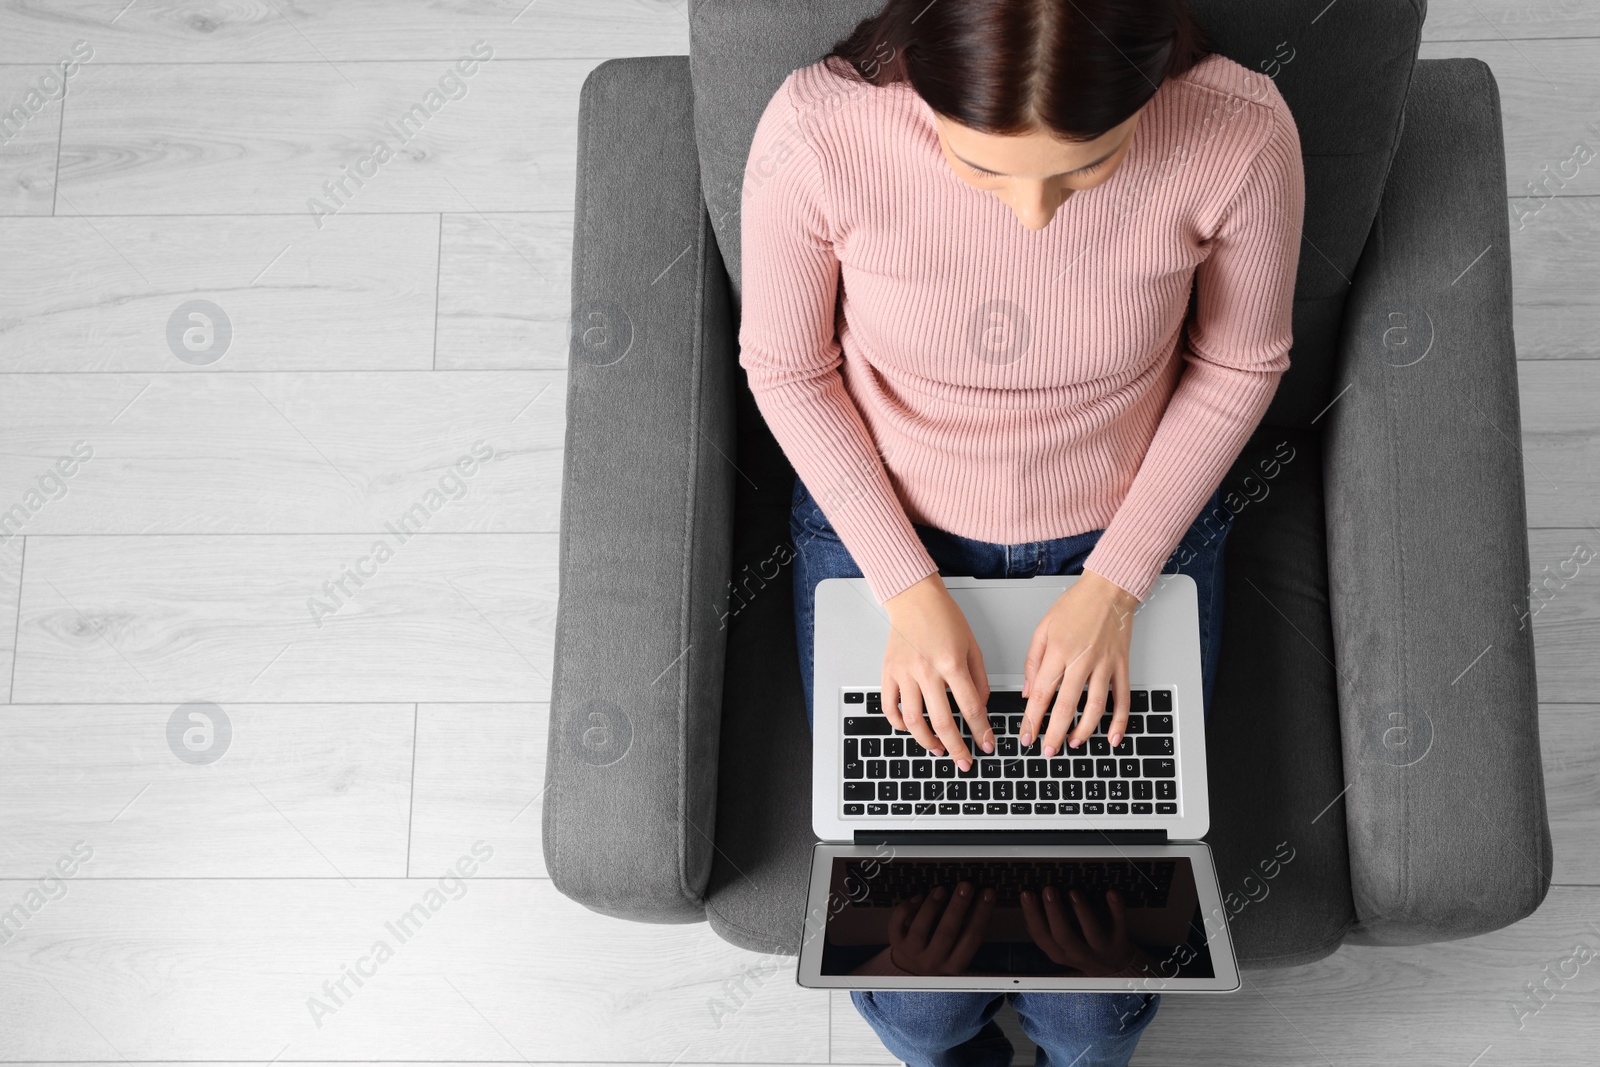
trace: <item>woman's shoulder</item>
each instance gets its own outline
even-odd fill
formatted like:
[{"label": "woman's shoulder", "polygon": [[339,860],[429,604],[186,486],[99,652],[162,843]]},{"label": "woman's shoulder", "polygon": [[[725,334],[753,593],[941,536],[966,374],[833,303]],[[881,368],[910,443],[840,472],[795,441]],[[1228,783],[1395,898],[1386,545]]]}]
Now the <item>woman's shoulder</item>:
[{"label": "woman's shoulder", "polygon": [[1253,70],[1225,55],[1213,52],[1201,58],[1188,70],[1170,80],[1175,93],[1208,97],[1213,105],[1223,106],[1231,115],[1248,106],[1265,115],[1270,114],[1293,125],[1292,115],[1273,78],[1262,72]]}]

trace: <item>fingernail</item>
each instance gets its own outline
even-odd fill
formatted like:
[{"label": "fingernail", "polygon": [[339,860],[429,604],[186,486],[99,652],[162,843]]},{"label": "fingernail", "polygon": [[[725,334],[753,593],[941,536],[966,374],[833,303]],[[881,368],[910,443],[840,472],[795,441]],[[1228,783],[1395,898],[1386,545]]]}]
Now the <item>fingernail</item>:
[{"label": "fingernail", "polygon": [[1025,729],[1020,736],[1020,744],[1022,747],[1026,747],[1030,745],[1032,741],[1032,736],[1030,732]]},{"label": "fingernail", "polygon": [[937,899],[942,899],[945,893],[943,886],[936,886],[932,891],[932,896]]},{"label": "fingernail", "polygon": [[986,754],[992,754],[994,750],[994,746],[992,742],[987,740],[982,743],[981,747]]},{"label": "fingernail", "polygon": [[1114,746],[1120,742],[1122,735],[1120,731],[1114,731],[1111,735],[1109,740],[1110,744]]},{"label": "fingernail", "polygon": [[961,896],[965,897],[970,895],[970,886],[966,884],[962,884],[958,890]]},{"label": "fingernail", "polygon": [[971,760],[962,760],[957,763],[963,773],[971,769]]},{"label": "fingernail", "polygon": [[1047,744],[1042,748],[1043,754],[1046,758],[1052,757],[1055,753],[1055,749],[1053,745]]}]

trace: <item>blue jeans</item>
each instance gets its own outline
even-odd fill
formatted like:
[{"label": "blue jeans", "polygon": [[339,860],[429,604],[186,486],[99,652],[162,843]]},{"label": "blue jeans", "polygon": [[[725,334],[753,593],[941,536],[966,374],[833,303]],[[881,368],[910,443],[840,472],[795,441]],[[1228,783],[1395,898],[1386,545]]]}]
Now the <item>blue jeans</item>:
[{"label": "blue jeans", "polygon": [[[1028,1036],[1040,1047],[1035,1067],[1125,1067],[1143,1031],[1159,1009],[1160,994],[1106,993],[851,991],[852,1001],[889,1050],[912,1067],[1007,1067],[1015,1051],[993,1019],[1003,997],[1009,997]],[[942,575],[1005,578],[1077,574],[1104,530],[1036,542],[1006,545],[971,540],[930,526],[912,523]],[[796,551],[794,573],[795,622],[808,728],[813,728],[814,599],[816,583],[831,577],[862,577],[861,571],[802,482],[796,477],[791,506],[791,534]],[[1234,521],[1218,487],[1163,568],[1162,573],[1185,573],[1197,583],[1204,712],[1208,719],[1222,624],[1223,546]],[[1018,665],[1002,673],[1021,673]]]}]

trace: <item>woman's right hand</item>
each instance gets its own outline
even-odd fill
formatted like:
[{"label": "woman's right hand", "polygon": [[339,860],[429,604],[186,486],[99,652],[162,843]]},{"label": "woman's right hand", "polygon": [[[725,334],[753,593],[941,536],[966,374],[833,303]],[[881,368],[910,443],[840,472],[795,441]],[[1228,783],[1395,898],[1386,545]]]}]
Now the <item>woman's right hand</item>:
[{"label": "woman's right hand", "polygon": [[883,662],[881,696],[884,714],[895,729],[907,731],[925,748],[938,757],[948,752],[963,772],[970,768],[973,755],[964,745],[958,725],[950,711],[947,684],[974,737],[986,753],[994,752],[994,739],[987,720],[986,707],[990,692],[981,650],[963,614],[936,571],[883,603],[891,624]]}]

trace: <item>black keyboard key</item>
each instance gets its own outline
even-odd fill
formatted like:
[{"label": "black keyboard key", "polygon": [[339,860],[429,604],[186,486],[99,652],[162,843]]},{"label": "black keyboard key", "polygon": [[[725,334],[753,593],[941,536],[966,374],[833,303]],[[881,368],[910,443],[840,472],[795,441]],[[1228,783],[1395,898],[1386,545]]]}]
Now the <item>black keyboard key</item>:
[{"label": "black keyboard key", "polygon": [[1153,792],[1152,782],[1145,780],[1138,780],[1133,782],[1133,795],[1135,800],[1152,800]]},{"label": "black keyboard key", "polygon": [[1108,783],[1108,795],[1110,800],[1129,800],[1129,782],[1122,780],[1118,780]]},{"label": "black keyboard key", "polygon": [[1138,778],[1140,774],[1140,767],[1139,760],[1132,757],[1119,760],[1119,772],[1121,777],[1129,779]]},{"label": "black keyboard key", "polygon": [[941,758],[934,761],[935,777],[939,779],[947,779],[952,778],[956,775],[957,767],[953,760],[946,758]]},{"label": "black keyboard key", "polygon": [[1144,719],[1142,715],[1138,715],[1130,714],[1125,729],[1125,735],[1139,735],[1144,733]]},{"label": "black keyboard key", "polygon": [[1156,782],[1156,800],[1176,800],[1176,783],[1171,780],[1164,780]]},{"label": "black keyboard key", "polygon": [[921,783],[922,787],[923,795],[926,800],[940,800],[944,799],[944,792],[945,784],[941,781],[934,780]]},{"label": "black keyboard key", "polygon": [[984,779],[1002,778],[1003,772],[1002,761],[998,759],[983,759],[976,762],[981,765],[981,772]]},{"label": "black keyboard key", "polygon": [[1091,800],[1104,800],[1106,796],[1106,783],[1102,781],[1090,781],[1085,784],[1085,796]]},{"label": "black keyboard key", "polygon": [[1054,758],[1049,761],[1050,773],[1052,778],[1070,778],[1072,773],[1070,760],[1063,758]]},{"label": "black keyboard key", "polygon": [[1060,798],[1060,789],[1061,783],[1055,780],[1046,780],[1038,783],[1039,791],[1039,798],[1042,800],[1056,800]]},{"label": "black keyboard key", "polygon": [[1087,758],[1076,758],[1072,760],[1073,776],[1080,779],[1094,778],[1094,760]]},{"label": "black keyboard key", "polygon": [[1104,758],[1095,760],[1096,768],[1096,777],[1102,779],[1116,778],[1118,773],[1117,760],[1110,758]]},{"label": "black keyboard key", "polygon": [[927,779],[932,777],[932,759],[916,759],[912,761],[912,777],[919,779]]},{"label": "black keyboard key", "polygon": [[916,781],[908,781],[900,783],[900,797],[902,800],[915,801],[922,799],[921,790],[921,783]]},{"label": "black keyboard key", "polygon": [[1007,814],[1009,805],[1001,802],[992,802],[987,804],[986,813],[993,815],[999,814],[1000,815]]},{"label": "black keyboard key", "polygon": [[1016,779],[1025,777],[1025,761],[1019,758],[1005,760],[1003,764],[1004,777],[1010,779]]},{"label": "black keyboard key", "polygon": [[892,801],[898,799],[898,783],[886,780],[877,782],[877,799],[881,801]]},{"label": "black keyboard key", "polygon": [[1169,712],[1173,711],[1172,696],[1171,690],[1152,690],[1150,696],[1151,710],[1155,712]]},{"label": "black keyboard key", "polygon": [[892,759],[888,761],[889,763],[889,777],[893,779],[901,779],[908,778],[910,774],[909,766],[910,761],[906,759]]},{"label": "black keyboard key", "polygon": [[872,759],[866,761],[867,767],[867,777],[871,779],[879,779],[887,777],[887,761],[880,759]]},{"label": "black keyboard key", "polygon": [[975,803],[970,802],[962,804],[962,814],[967,815],[979,815],[983,814],[984,805],[981,803]]},{"label": "black keyboard key", "polygon": [[893,729],[887,718],[876,718],[861,716],[845,717],[844,724],[844,732],[845,736],[860,735],[888,735],[893,733]]},{"label": "black keyboard key", "polygon": [[1069,781],[1061,783],[1062,795],[1064,800],[1074,801],[1082,799],[1083,789],[1083,783],[1078,781]]},{"label": "black keyboard key", "polygon": [[907,815],[912,814],[912,805],[908,803],[895,803],[891,805],[890,813],[894,815]]},{"label": "black keyboard key", "polygon": [[945,791],[947,799],[954,801],[963,801],[967,799],[968,784],[962,781],[953,781],[946,784]]},{"label": "black keyboard key", "polygon": [[1005,719],[996,719],[995,722],[1004,722],[1007,732],[1012,735],[1019,735],[1021,731],[1022,726],[1025,716],[1020,714],[1010,716]]},{"label": "black keyboard key", "polygon": [[869,714],[883,714],[882,705],[882,697],[881,692],[876,691],[867,693],[866,700],[866,706]]},{"label": "black keyboard key", "polygon": [[1132,814],[1152,814],[1152,804],[1147,802],[1142,803],[1138,802],[1134,802],[1131,806]]},{"label": "black keyboard key", "polygon": [[847,816],[864,814],[865,805],[859,803],[846,803],[844,806],[844,814]]},{"label": "black keyboard key", "polygon": [[1176,814],[1177,810],[1177,806],[1175,802],[1157,802],[1156,807],[1158,814]]},{"label": "black keyboard key", "polygon": [[900,758],[906,755],[904,749],[905,737],[890,737],[883,740],[883,756],[889,758]]},{"label": "black keyboard key", "polygon": [[882,739],[875,737],[860,738],[860,754],[862,758],[877,758],[882,756]]},{"label": "black keyboard key", "polygon": [[1128,814],[1128,803],[1107,803],[1107,814]]},{"label": "black keyboard key", "polygon": [[1169,735],[1162,735],[1142,736],[1137,739],[1136,751],[1139,756],[1173,756],[1175,749],[1175,742],[1173,736]]},{"label": "black keyboard key", "polygon": [[920,815],[928,815],[935,814],[937,805],[925,802],[920,802],[914,805],[915,814]]},{"label": "black keyboard key", "polygon": [[1018,800],[1027,801],[1032,801],[1037,799],[1037,789],[1038,783],[1031,780],[1024,780],[1016,783],[1016,795]]},{"label": "black keyboard key", "polygon": [[884,815],[888,814],[888,805],[883,803],[872,803],[867,805],[867,815]]},{"label": "black keyboard key", "polygon": [[844,695],[844,702],[847,704],[860,704],[864,703],[865,697],[865,693],[861,691],[847,691]]},{"label": "black keyboard key", "polygon": [[1026,777],[1033,779],[1045,779],[1048,775],[1048,767],[1049,761],[1035,758],[1026,760]]},{"label": "black keyboard key", "polygon": [[1005,780],[1001,780],[993,783],[993,796],[995,800],[1001,800],[1008,801],[1013,799],[1013,783]]},{"label": "black keyboard key", "polygon": [[864,801],[874,799],[876,790],[874,784],[870,782],[845,782],[843,788],[845,801]]},{"label": "black keyboard key", "polygon": [[997,738],[996,747],[996,755],[1004,757],[1013,757],[1018,755],[1018,740],[1015,736],[1005,735]]},{"label": "black keyboard key", "polygon": [[864,764],[859,760],[847,760],[844,764],[844,778],[849,779],[859,779],[864,777],[865,770]]},{"label": "black keyboard key", "polygon": [[1149,710],[1149,695],[1147,690],[1134,689],[1130,691],[1131,714],[1141,714]]},{"label": "black keyboard key", "polygon": [[1042,737],[1036,735],[1028,745],[1020,748],[1019,754],[1025,756],[1037,756],[1042,754]]},{"label": "black keyboard key", "polygon": [[1052,803],[1039,803],[1035,805],[1035,813],[1042,815],[1051,815],[1056,814],[1056,804]]},{"label": "black keyboard key", "polygon": [[1109,755],[1111,750],[1108,738],[1101,736],[1098,732],[1089,738],[1088,745],[1088,754],[1097,757]]},{"label": "black keyboard key", "polygon": [[1158,715],[1152,714],[1145,717],[1145,725],[1147,734],[1173,734],[1173,717],[1169,714]]},{"label": "black keyboard key", "polygon": [[952,802],[945,802],[938,805],[939,815],[950,815],[959,814],[961,810],[961,804]]},{"label": "black keyboard key", "polygon": [[1083,813],[1087,815],[1094,814],[1104,814],[1104,805],[1100,803],[1085,803],[1083,806]]},{"label": "black keyboard key", "polygon": [[1058,813],[1062,815],[1076,815],[1080,813],[1080,805],[1076,803],[1062,803],[1058,805]]},{"label": "black keyboard key", "polygon": [[1033,806],[1031,803],[1021,803],[1015,802],[1010,805],[1010,814],[1031,814]]},{"label": "black keyboard key", "polygon": [[916,758],[924,757],[928,755],[928,750],[923,747],[915,738],[904,738],[905,751],[905,755],[909,757]]},{"label": "black keyboard key", "polygon": [[980,780],[970,783],[969,788],[969,794],[972,800],[981,801],[986,801],[990,799],[990,784],[988,781]]},{"label": "black keyboard key", "polygon": [[1125,735],[1116,745],[1111,748],[1112,755],[1120,757],[1134,755],[1133,739]]},{"label": "black keyboard key", "polygon": [[861,758],[859,750],[860,740],[856,738],[848,738],[844,740],[844,760],[847,762],[857,760]]},{"label": "black keyboard key", "polygon": [[1146,758],[1142,760],[1143,777],[1156,779],[1175,777],[1175,760],[1171,759],[1151,758]]}]

